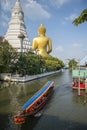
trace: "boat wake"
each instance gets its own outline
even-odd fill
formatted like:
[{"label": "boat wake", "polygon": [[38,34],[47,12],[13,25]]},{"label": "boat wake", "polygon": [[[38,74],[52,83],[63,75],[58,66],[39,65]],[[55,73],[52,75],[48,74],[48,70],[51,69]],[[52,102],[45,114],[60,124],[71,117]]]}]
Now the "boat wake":
[{"label": "boat wake", "polygon": [[26,117],[30,116],[39,117],[42,115],[42,111],[39,110],[43,110],[42,109],[47,101],[51,95],[51,93],[53,89],[54,85],[54,81],[48,81],[42,88],[29,99],[22,107],[24,110],[19,113],[15,115],[14,116],[14,120],[16,124],[20,124],[25,123],[26,119]]},{"label": "boat wake", "polygon": [[41,117],[43,113],[43,111],[40,111],[33,116],[35,117]]}]

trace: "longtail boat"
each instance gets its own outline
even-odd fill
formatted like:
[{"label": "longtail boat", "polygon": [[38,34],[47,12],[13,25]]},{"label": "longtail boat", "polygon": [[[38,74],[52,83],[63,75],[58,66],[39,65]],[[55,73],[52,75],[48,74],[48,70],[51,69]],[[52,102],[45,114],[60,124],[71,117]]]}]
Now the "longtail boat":
[{"label": "longtail boat", "polygon": [[50,96],[54,86],[54,81],[48,81],[37,93],[33,96],[22,106],[23,110],[23,111],[18,114],[14,115],[14,121],[16,124],[20,124],[25,123],[25,121],[26,117],[30,116],[34,116],[36,113],[42,109],[47,100]]},{"label": "longtail boat", "polygon": [[72,85],[72,89],[79,89],[77,88],[82,89],[86,89],[87,87],[87,69],[80,67],[80,69],[74,69],[72,72],[72,79],[73,77]]}]

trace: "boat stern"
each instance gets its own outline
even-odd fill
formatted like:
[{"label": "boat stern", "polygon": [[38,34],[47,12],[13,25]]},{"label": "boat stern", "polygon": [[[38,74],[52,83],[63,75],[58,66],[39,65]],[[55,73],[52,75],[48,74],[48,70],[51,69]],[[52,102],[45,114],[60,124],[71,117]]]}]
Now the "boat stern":
[{"label": "boat stern", "polygon": [[14,115],[14,120],[15,124],[21,124],[25,123],[25,118],[17,115]]}]

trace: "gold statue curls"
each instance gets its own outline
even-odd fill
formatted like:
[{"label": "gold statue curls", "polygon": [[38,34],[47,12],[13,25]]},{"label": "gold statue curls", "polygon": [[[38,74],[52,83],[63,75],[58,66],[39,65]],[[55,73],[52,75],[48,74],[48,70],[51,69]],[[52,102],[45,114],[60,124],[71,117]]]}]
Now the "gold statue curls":
[{"label": "gold statue curls", "polygon": [[46,33],[46,29],[42,23],[38,29],[38,33],[41,34],[45,34]]}]

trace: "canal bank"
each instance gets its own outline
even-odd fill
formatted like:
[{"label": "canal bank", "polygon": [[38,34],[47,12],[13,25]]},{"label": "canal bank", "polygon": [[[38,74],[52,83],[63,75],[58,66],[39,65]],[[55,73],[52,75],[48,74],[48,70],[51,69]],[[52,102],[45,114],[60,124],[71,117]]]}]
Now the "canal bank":
[{"label": "canal bank", "polygon": [[5,74],[1,74],[1,80],[6,81],[10,82],[8,81],[13,82],[26,82],[34,80],[48,76],[56,74],[63,71],[63,69],[61,69],[57,71],[48,72],[40,74],[34,75],[26,75],[22,77],[20,75],[16,74],[17,75]]}]

